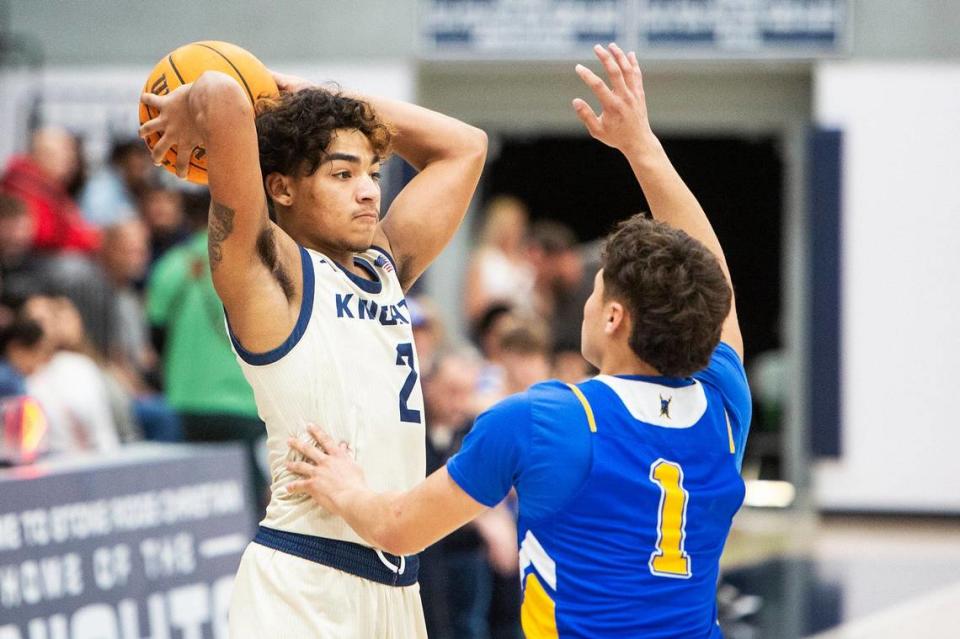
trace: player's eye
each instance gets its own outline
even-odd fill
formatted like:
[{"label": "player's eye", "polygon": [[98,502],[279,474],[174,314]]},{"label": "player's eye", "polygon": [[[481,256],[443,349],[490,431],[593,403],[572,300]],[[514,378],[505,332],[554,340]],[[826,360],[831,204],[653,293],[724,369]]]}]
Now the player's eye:
[{"label": "player's eye", "polygon": [[376,182],[380,181],[382,176],[381,172],[377,171],[378,172],[374,172],[370,173],[371,178]]},{"label": "player's eye", "polygon": [[337,177],[342,180],[346,180],[350,178],[351,176],[351,172],[346,170],[345,170],[334,173],[334,176]]}]

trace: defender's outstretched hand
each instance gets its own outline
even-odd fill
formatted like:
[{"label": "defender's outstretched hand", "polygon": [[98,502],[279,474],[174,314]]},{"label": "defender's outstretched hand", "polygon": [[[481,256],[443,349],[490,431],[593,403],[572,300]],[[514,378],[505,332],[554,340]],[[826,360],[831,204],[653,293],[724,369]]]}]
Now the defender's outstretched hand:
[{"label": "defender's outstretched hand", "polygon": [[159,112],[157,116],[143,124],[139,130],[139,137],[144,138],[154,133],[160,133],[161,137],[150,153],[156,165],[162,164],[165,155],[172,147],[176,147],[177,156],[176,163],[176,173],[178,177],[185,178],[188,172],[190,159],[195,148],[203,143],[201,133],[190,107],[189,100],[192,83],[188,83],[163,96],[147,93],[141,95],[141,101],[147,106]]},{"label": "defender's outstretched hand", "polygon": [[608,49],[596,44],[594,48],[595,54],[603,65],[608,77],[609,85],[584,65],[576,65],[576,72],[599,100],[602,110],[599,117],[582,98],[575,98],[572,103],[577,115],[594,138],[628,155],[657,144],[649,123],[642,81],[642,75],[634,52],[626,54],[615,44],[611,43]]},{"label": "defender's outstretched hand", "polygon": [[342,516],[342,511],[338,504],[348,503],[350,494],[367,489],[362,469],[351,457],[349,447],[345,442],[337,444],[325,431],[311,424],[307,430],[316,442],[317,447],[292,437],[288,441],[290,448],[300,453],[306,461],[288,461],[286,465],[287,469],[304,478],[290,483],[287,487],[288,493],[309,495],[320,505],[329,511]]}]

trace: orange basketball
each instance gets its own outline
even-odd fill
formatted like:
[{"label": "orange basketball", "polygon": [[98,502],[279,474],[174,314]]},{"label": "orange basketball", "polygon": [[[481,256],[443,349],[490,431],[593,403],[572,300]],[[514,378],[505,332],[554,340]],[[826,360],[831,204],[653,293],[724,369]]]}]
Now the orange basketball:
[{"label": "orange basketball", "polygon": [[[242,87],[253,105],[260,97],[273,97],[278,95],[278,88],[268,70],[255,56],[238,46],[221,41],[202,41],[181,46],[163,58],[154,68],[148,77],[143,91],[165,96],[183,84],[194,82],[204,71],[218,71],[231,75]],[[207,170],[205,152],[201,146],[193,151],[186,179],[197,184],[207,184]],[[174,174],[177,151],[175,145],[166,154],[163,160],[163,167]],[[157,110],[140,103],[139,108],[139,120],[141,125],[157,115]],[[161,137],[158,132],[146,137],[147,145],[151,150]]]}]

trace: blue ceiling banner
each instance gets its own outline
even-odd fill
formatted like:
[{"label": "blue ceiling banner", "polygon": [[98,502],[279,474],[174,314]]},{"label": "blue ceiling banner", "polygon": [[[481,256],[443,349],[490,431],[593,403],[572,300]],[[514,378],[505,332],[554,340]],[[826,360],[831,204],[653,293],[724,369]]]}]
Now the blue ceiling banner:
[{"label": "blue ceiling banner", "polygon": [[420,0],[420,53],[425,59],[458,60],[574,59],[589,55],[592,44],[616,41],[624,48],[636,50],[640,58],[804,59],[847,55],[850,45],[849,28],[850,0]]}]

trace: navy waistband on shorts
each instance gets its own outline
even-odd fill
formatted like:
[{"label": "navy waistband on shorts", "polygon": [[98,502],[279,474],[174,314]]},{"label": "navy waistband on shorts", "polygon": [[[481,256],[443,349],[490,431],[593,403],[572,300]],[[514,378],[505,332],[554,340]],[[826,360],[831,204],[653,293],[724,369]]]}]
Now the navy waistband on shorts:
[{"label": "navy waistband on shorts", "polygon": [[416,583],[418,578],[419,560],[417,555],[400,557],[355,543],[278,530],[263,526],[259,526],[254,542],[267,547],[339,570],[361,578],[387,585],[401,587],[410,586]]}]

